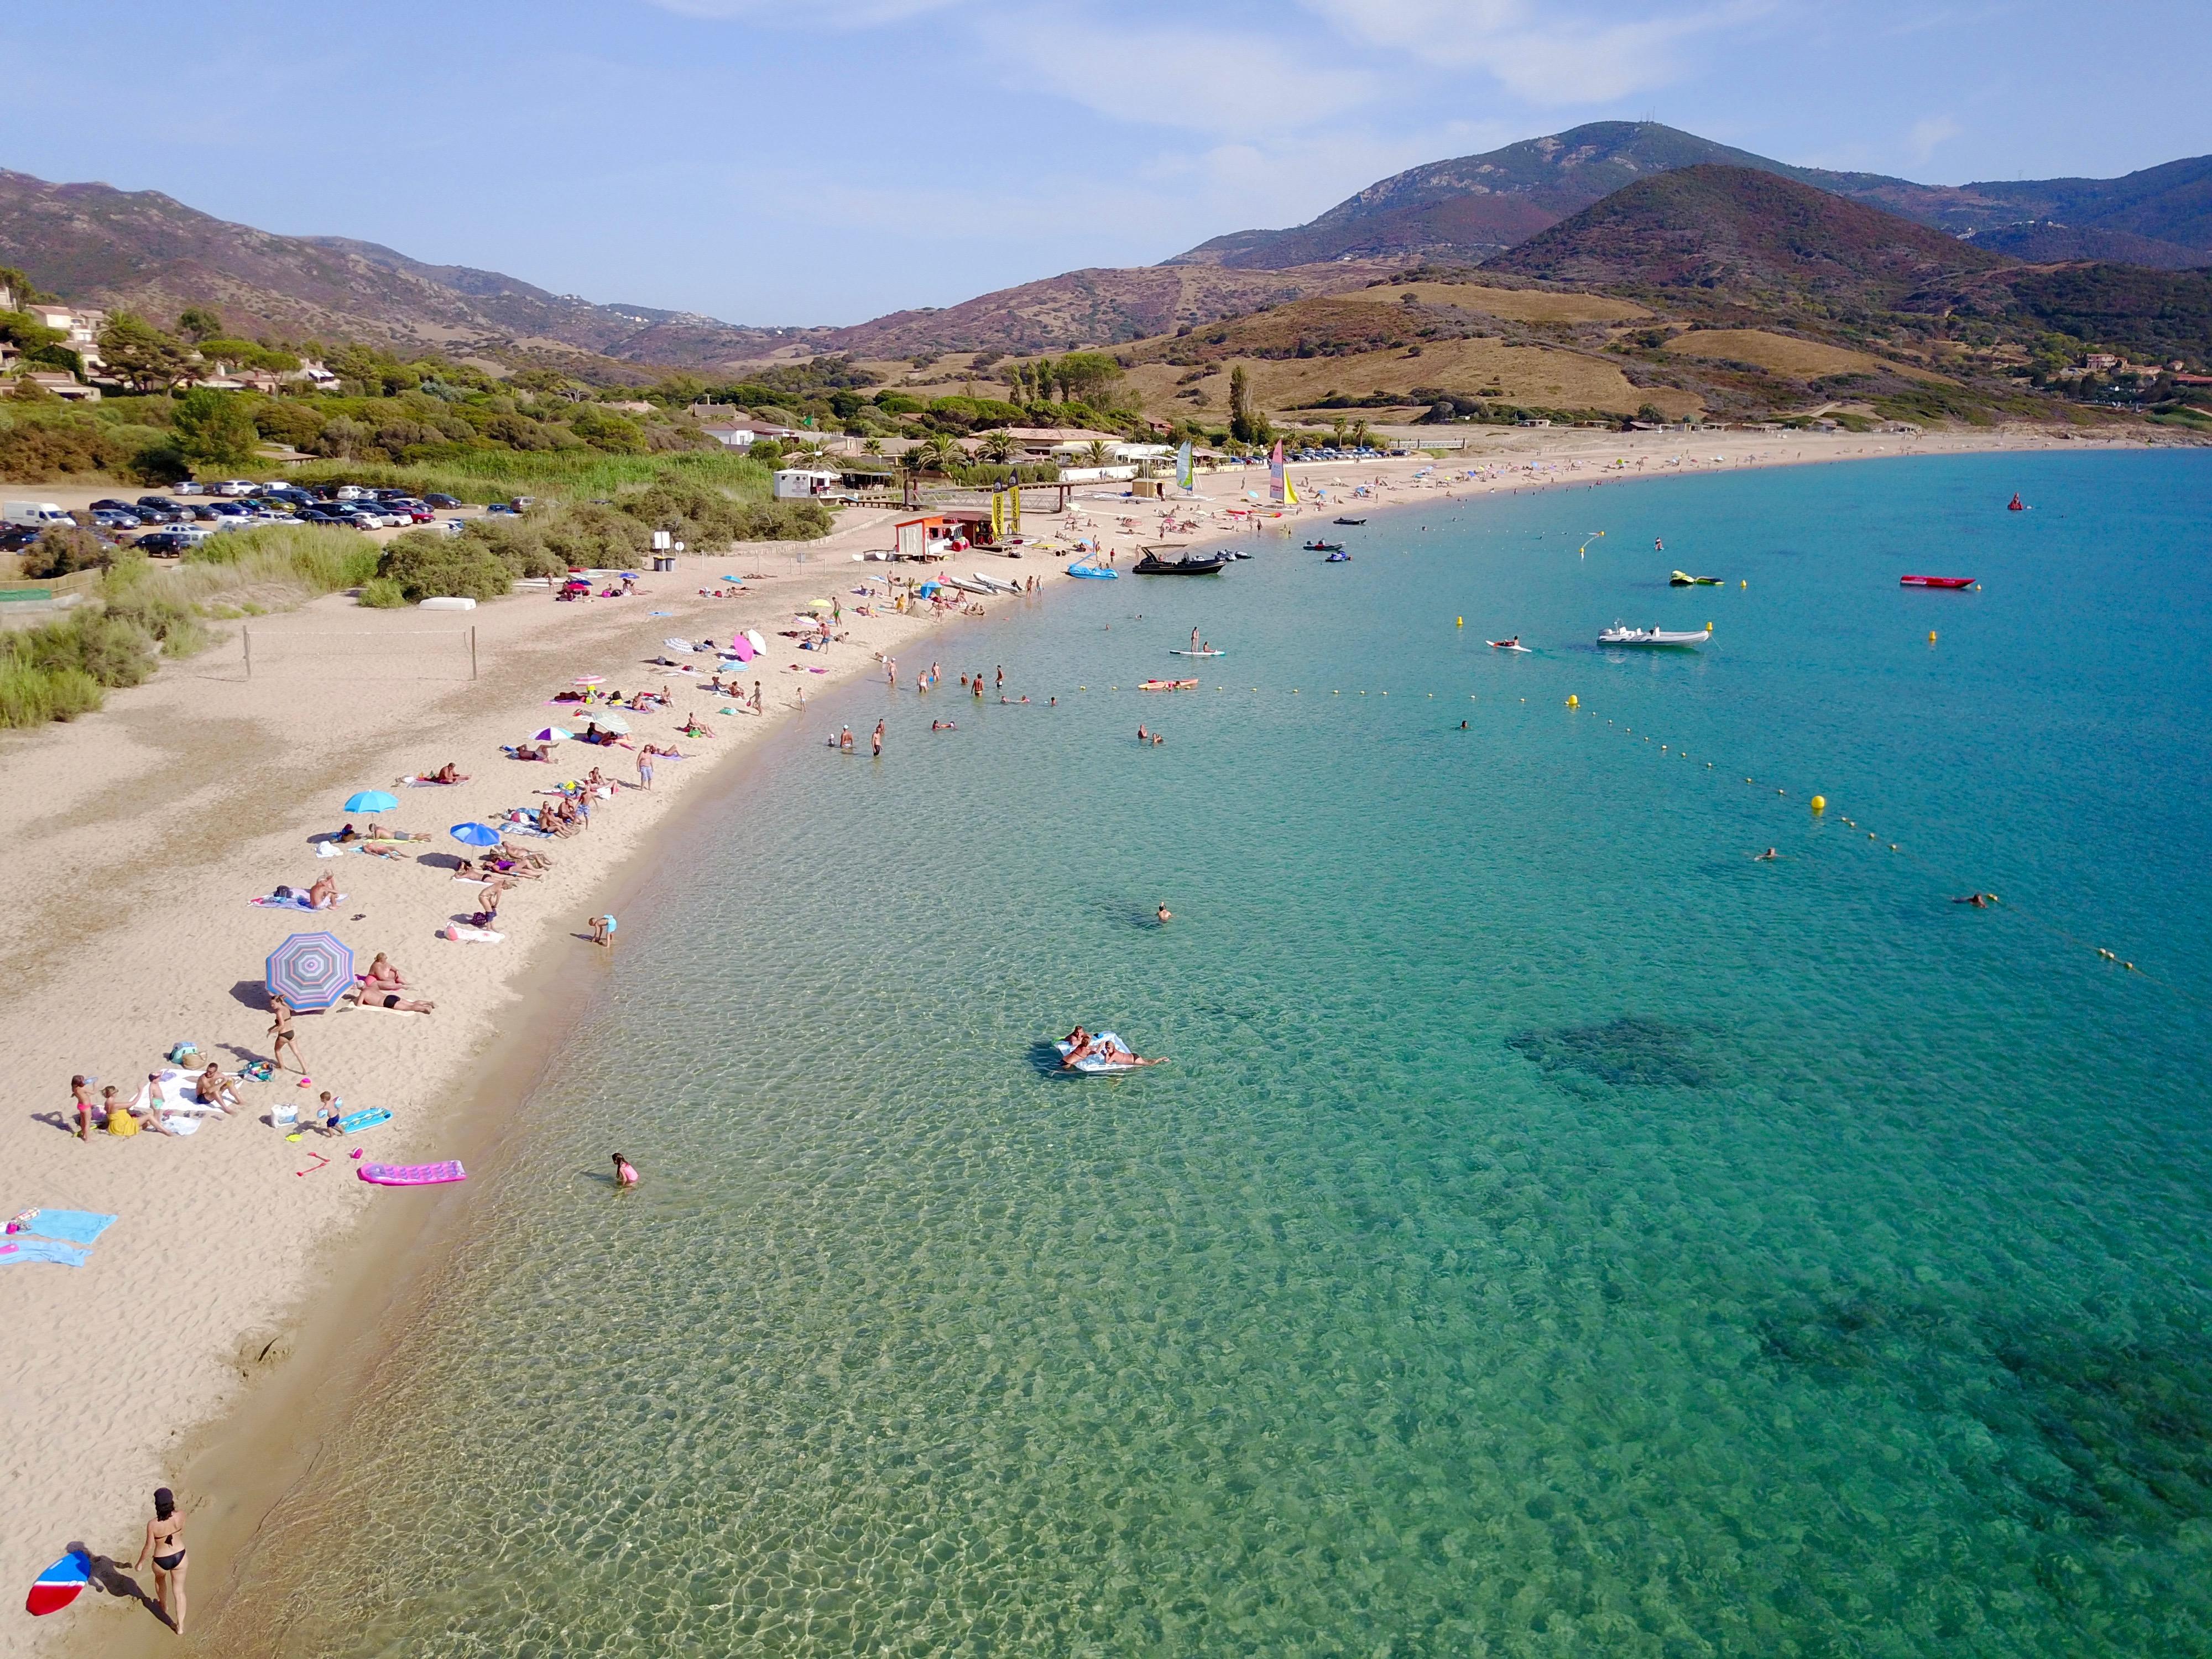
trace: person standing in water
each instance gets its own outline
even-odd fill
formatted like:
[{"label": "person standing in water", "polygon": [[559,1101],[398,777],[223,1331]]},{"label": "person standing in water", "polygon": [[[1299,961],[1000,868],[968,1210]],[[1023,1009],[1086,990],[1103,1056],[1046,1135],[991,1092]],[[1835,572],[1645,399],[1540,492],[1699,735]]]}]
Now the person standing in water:
[{"label": "person standing in water", "polygon": [[879,758],[882,752],[885,730],[884,722],[880,719],[874,727],[872,738],[872,757]]},{"label": "person standing in water", "polygon": [[155,1516],[147,1524],[144,1540],[133,1570],[142,1567],[150,1553],[155,1571],[156,1589],[162,1614],[176,1633],[183,1634],[185,1618],[185,1570],[186,1553],[183,1540],[184,1517],[177,1512],[173,1493],[164,1486],[153,1493]]},{"label": "person standing in water", "polygon": [[640,1180],[639,1173],[619,1152],[612,1154],[615,1182],[618,1188],[626,1188],[636,1186]]},{"label": "person standing in water", "polygon": [[1172,920],[1172,913],[1163,901],[1157,906],[1156,917],[1158,924],[1164,926]]}]

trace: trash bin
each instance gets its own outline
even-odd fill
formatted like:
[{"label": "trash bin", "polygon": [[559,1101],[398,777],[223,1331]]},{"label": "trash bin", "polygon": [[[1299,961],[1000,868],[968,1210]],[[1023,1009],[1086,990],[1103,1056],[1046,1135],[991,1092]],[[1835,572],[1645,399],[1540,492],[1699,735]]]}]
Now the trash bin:
[{"label": "trash bin", "polygon": [[672,573],[676,568],[676,561],[674,557],[666,556],[655,556],[653,560],[653,568],[657,573]]}]

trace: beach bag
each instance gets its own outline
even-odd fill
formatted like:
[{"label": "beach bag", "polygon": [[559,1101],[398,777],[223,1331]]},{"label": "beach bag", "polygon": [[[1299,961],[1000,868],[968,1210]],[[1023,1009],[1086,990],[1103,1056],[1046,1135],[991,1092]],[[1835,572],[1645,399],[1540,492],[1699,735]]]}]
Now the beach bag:
[{"label": "beach bag", "polygon": [[267,1082],[272,1078],[274,1068],[272,1063],[266,1060],[253,1060],[242,1066],[240,1075],[245,1079],[258,1082]]},{"label": "beach bag", "polygon": [[272,896],[278,900],[290,900],[299,896],[289,885],[279,884],[273,890]]},{"label": "beach bag", "polygon": [[188,1042],[178,1042],[165,1056],[171,1066],[181,1066],[188,1060],[196,1057],[199,1052],[194,1043]]}]

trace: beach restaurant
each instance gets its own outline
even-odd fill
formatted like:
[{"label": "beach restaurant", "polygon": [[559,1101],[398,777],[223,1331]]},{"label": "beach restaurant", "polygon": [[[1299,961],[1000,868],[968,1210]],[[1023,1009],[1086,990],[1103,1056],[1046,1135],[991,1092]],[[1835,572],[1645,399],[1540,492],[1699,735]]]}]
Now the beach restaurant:
[{"label": "beach restaurant", "polygon": [[991,514],[987,508],[945,507],[928,515],[902,521],[896,525],[895,554],[902,558],[935,558],[990,539]]}]

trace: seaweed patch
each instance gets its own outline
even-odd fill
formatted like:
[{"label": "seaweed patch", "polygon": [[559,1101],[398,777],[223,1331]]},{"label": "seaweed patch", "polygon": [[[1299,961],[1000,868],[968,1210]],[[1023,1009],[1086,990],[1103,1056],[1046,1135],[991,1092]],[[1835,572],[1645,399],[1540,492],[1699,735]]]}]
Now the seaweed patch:
[{"label": "seaweed patch", "polygon": [[1692,1051],[1684,1030],[1642,1017],[1623,1016],[1603,1024],[1523,1032],[1507,1040],[1507,1046],[1537,1065],[1548,1079],[1567,1072],[1615,1086],[1664,1086],[1702,1089],[1713,1084],[1713,1075]]}]

